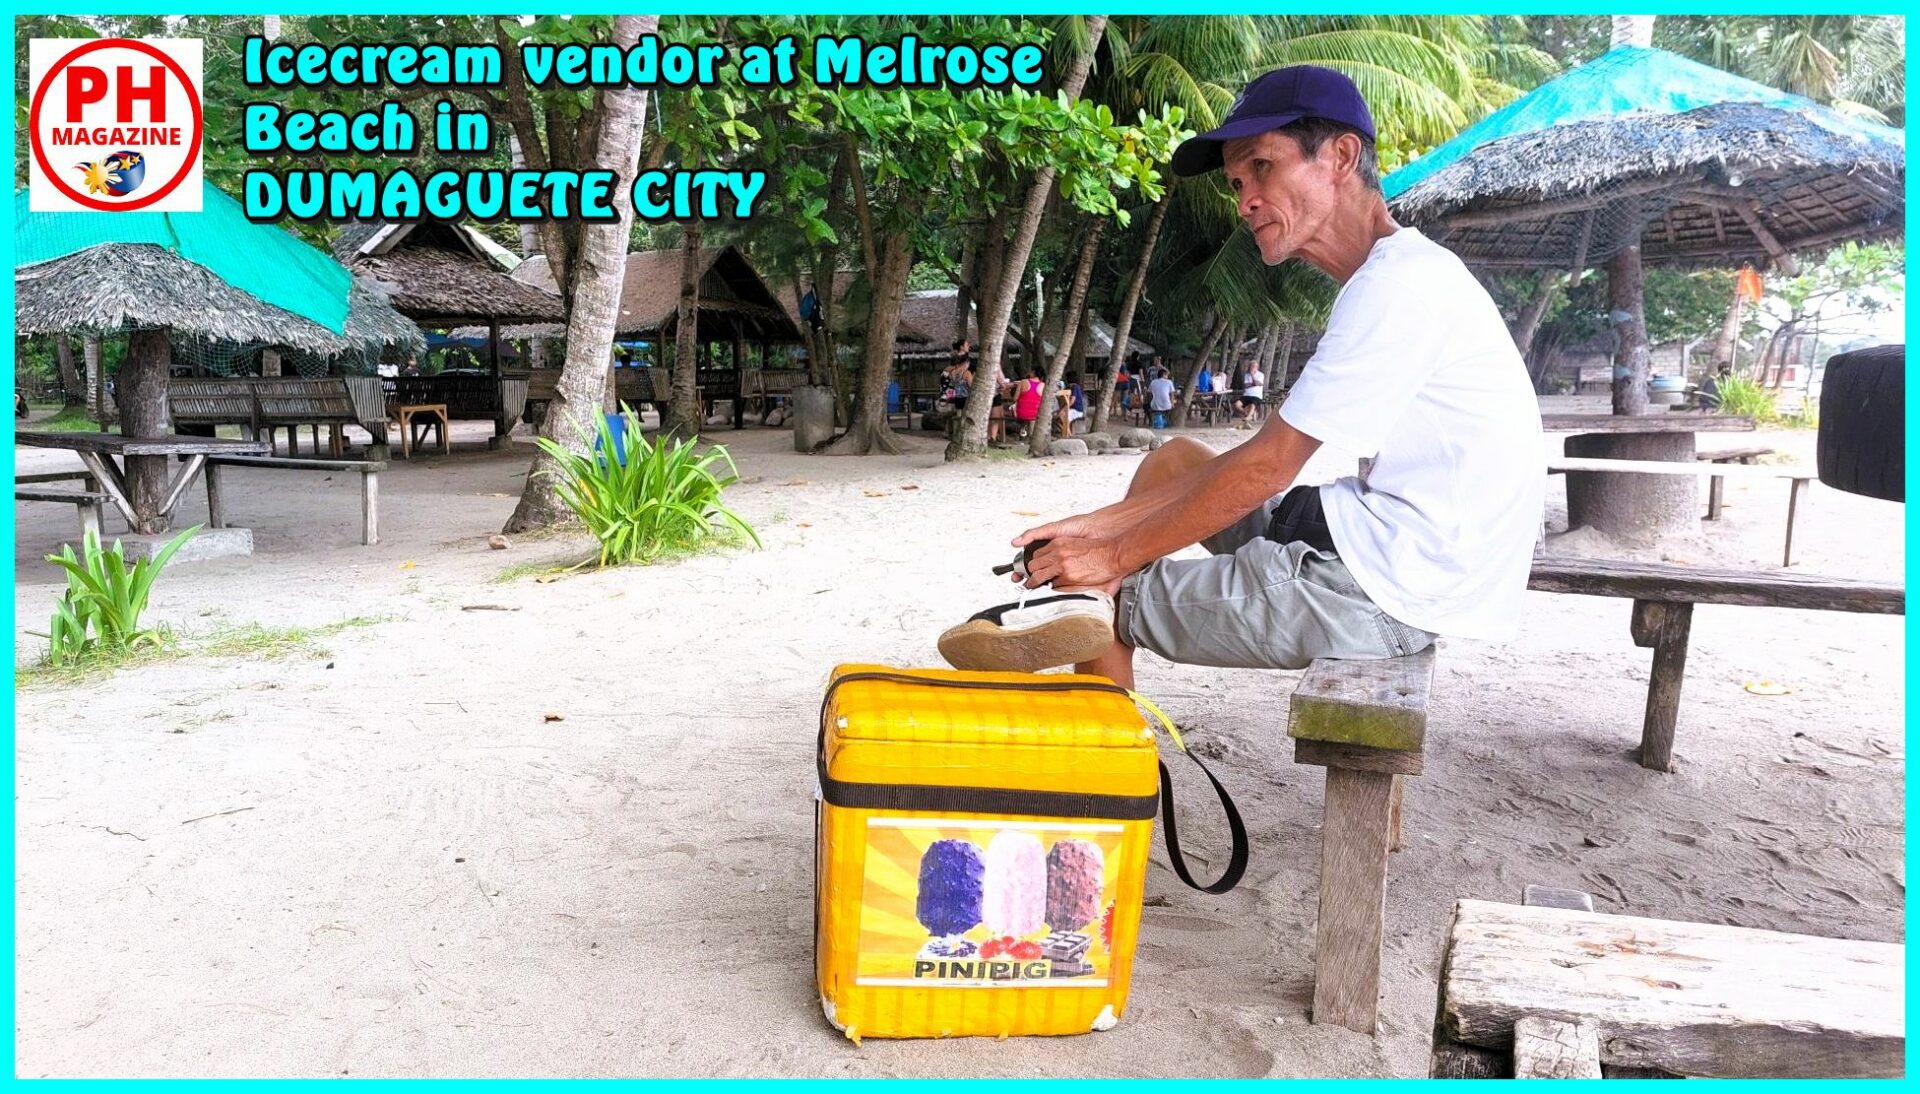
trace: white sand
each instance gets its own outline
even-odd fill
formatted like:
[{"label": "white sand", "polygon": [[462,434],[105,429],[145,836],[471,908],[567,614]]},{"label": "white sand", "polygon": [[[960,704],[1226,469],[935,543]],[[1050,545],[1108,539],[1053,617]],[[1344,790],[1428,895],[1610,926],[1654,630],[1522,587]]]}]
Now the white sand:
[{"label": "white sand", "polygon": [[[1456,896],[1515,901],[1527,882],[1591,890],[1602,910],[1880,940],[1902,939],[1903,620],[1846,614],[1707,607],[1697,612],[1674,773],[1634,765],[1649,655],[1629,642],[1627,601],[1530,594],[1522,639],[1506,647],[1445,642],[1425,775],[1407,788],[1406,849],[1392,860],[1382,1030],[1377,1039],[1308,1023],[1321,773],[1293,765],[1282,735],[1291,673],[1187,669],[1144,658],[1140,683],[1209,751],[1257,836],[1253,863],[1240,890],[1217,898],[1183,888],[1156,847],[1130,1011],[1114,1032],[1066,1040],[847,1043],[820,1018],[811,965],[812,744],[821,684],[838,661],[936,665],[935,634],[1003,592],[987,571],[1021,527],[1105,501],[1123,488],[1138,456],[944,465],[932,440],[903,458],[831,459],[796,456],[784,431],[720,432],[752,481],[731,494],[767,547],[539,584],[488,582],[509,564],[580,553],[573,538],[485,547],[513,507],[530,449],[485,453],[468,425],[458,455],[396,466],[383,483],[383,544],[359,547],[357,481],[243,472],[231,512],[257,536],[254,557],[181,566],[161,582],[152,610],[183,633],[240,622],[315,626],[360,615],[390,618],[325,640],[330,657],[289,661],[193,658],[135,669],[81,688],[31,688],[17,694],[17,1056],[20,1075],[1085,1076],[1424,1075],[1444,923]],[[1796,570],[1899,577],[1903,508],[1814,486],[1803,501]],[[1786,484],[1730,484],[1727,517],[1685,548],[1688,562],[1776,564]],[[19,505],[17,661],[32,660],[57,586],[41,557],[72,530],[67,508]],[[1189,777],[1183,827],[1198,849],[1218,848],[1223,827]],[[1811,433],[1761,438],[1810,462]],[[1741,688],[1758,677],[1787,683],[1791,694],[1761,698]],[[62,454],[19,451],[22,471],[61,466]],[[1352,465],[1328,452],[1309,471],[1324,480]]]}]

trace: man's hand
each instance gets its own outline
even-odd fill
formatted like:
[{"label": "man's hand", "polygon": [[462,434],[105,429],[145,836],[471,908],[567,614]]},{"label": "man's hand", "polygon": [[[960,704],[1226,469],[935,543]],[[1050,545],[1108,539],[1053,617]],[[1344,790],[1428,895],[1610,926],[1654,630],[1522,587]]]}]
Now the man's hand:
[{"label": "man's hand", "polygon": [[1130,570],[1122,560],[1117,542],[1111,540],[1054,535],[1046,545],[1035,551],[1028,565],[1027,588],[1035,588],[1047,584],[1067,588],[1099,588],[1111,595],[1116,593],[1122,580]]},{"label": "man's hand", "polygon": [[1112,532],[1096,512],[1072,516],[1030,529],[1022,533],[1012,541],[1012,546],[1023,548],[1036,541],[1065,538],[1106,538]]}]

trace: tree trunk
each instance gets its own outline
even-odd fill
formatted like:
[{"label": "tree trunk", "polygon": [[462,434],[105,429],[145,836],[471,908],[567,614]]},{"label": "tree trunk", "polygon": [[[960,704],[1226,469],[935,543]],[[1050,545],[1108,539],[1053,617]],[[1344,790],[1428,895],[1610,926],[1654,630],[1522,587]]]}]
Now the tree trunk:
[{"label": "tree trunk", "polygon": [[[947,444],[946,460],[983,456],[987,449],[986,438],[992,398],[1001,376],[1001,363],[1017,288],[1022,281],[1055,178],[1055,168],[1044,166],[1036,170],[1034,180],[1026,196],[1012,246],[1008,248],[990,312],[982,314],[980,335],[982,342],[974,385],[964,406],[959,433]],[[1088,16],[1087,28],[1091,49],[1077,57],[1059,92],[1069,101],[1077,98],[1084,86],[1107,21],[1106,15]]]},{"label": "tree trunk", "polygon": [[[171,350],[165,330],[137,330],[130,333],[127,357],[119,372],[116,387],[124,437],[157,439],[170,433],[167,395]],[[125,459],[129,498],[139,519],[132,530],[143,535],[167,532],[170,523],[160,509],[165,499],[170,456],[130,456]]]},{"label": "tree trunk", "polygon": [[1529,355],[1540,325],[1562,283],[1561,275],[1555,273],[1543,274],[1543,282],[1537,294],[1524,310],[1513,333],[1515,345],[1523,359]]},{"label": "tree trunk", "polygon": [[1273,355],[1279,336],[1279,325],[1269,324],[1262,328],[1259,342],[1256,348],[1253,367],[1262,378],[1263,390],[1269,394],[1269,406],[1276,400],[1270,397],[1277,394],[1277,390],[1271,386],[1271,379]]},{"label": "tree trunk", "polygon": [[1298,328],[1296,324],[1290,321],[1281,325],[1277,340],[1266,368],[1264,389],[1269,406],[1277,405],[1277,396],[1287,384],[1291,369],[1292,354]]},{"label": "tree trunk", "polygon": [[1030,432],[1030,455],[1037,457],[1046,455],[1053,435],[1052,431],[1062,377],[1074,347],[1084,335],[1087,295],[1100,241],[1108,222],[1102,217],[1092,225],[1082,243],[1076,270],[1065,307],[1060,341],[1049,363],[1040,411]]},{"label": "tree trunk", "polygon": [[76,368],[71,340],[66,334],[60,333],[53,336],[61,388],[65,407],[86,406],[88,392],[86,383]]},{"label": "tree trunk", "polygon": [[1612,413],[1619,415],[1640,415],[1648,410],[1649,351],[1644,316],[1643,275],[1640,246],[1635,242],[1608,263],[1608,295],[1611,324],[1616,337],[1615,364],[1612,399]]},{"label": "tree trunk", "polygon": [[1107,368],[1094,407],[1090,431],[1105,431],[1115,393],[1114,378],[1126,357],[1137,307],[1142,297],[1152,257],[1173,196],[1174,181],[1170,179],[1161,198],[1156,204],[1148,224],[1138,260],[1122,300]]},{"label": "tree trunk", "polygon": [[858,400],[849,430],[824,451],[829,455],[864,455],[876,450],[894,455],[906,450],[890,427],[886,411],[887,389],[892,369],[892,357],[914,254],[911,229],[903,227],[885,231],[878,253],[879,267],[872,273],[872,289]]},{"label": "tree trunk", "polygon": [[83,341],[83,356],[88,397],[89,417],[98,423],[100,429],[104,432],[117,416],[114,399],[107,389],[104,371],[104,357],[102,341],[98,335],[89,335]]},{"label": "tree trunk", "polygon": [[[1171,423],[1174,427],[1185,427],[1199,372],[1228,333],[1231,325],[1223,315],[1213,321],[1192,363],[1180,381],[1180,397],[1172,414]],[[1224,343],[1227,351],[1224,359],[1231,360],[1234,341],[1228,340]]]},{"label": "tree trunk", "polygon": [[676,338],[672,372],[671,421],[669,428],[677,435],[695,437],[704,425],[704,408],[698,394],[697,377],[701,347],[698,334],[700,281],[704,272],[700,260],[701,221],[689,220],[683,226],[678,309],[676,313]]},{"label": "tree trunk", "polygon": [[976,274],[977,255],[976,236],[963,233],[962,254],[958,268],[958,280],[955,304],[955,337],[963,339],[968,337],[969,322],[974,301],[972,288]]},{"label": "tree trunk", "polygon": [[1736,347],[1741,325],[1743,300],[1737,291],[1727,312],[1711,353],[1710,366],[1712,372],[1716,373],[1721,365],[1730,366],[1734,364]]},{"label": "tree trunk", "polygon": [[[610,374],[610,353],[624,281],[632,217],[631,191],[644,131],[647,91],[624,86],[605,92],[596,157],[598,168],[615,172],[612,200],[618,219],[612,224],[588,224],[583,231],[569,307],[566,360],[540,434],[582,454],[589,451],[595,431],[593,415],[598,414]],[[513,532],[554,525],[572,518],[552,489],[558,465],[542,452],[535,457],[520,501],[503,530]],[[633,47],[642,35],[657,32],[658,16],[616,15],[612,43],[623,49]]]}]

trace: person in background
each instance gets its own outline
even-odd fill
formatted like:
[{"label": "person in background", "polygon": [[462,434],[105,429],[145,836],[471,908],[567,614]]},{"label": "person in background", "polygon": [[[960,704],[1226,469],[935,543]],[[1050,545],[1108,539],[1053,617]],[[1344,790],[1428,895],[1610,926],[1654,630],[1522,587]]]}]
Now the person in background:
[{"label": "person in background", "polygon": [[1073,435],[1071,428],[1073,422],[1080,420],[1085,416],[1085,395],[1080,376],[1078,372],[1070,372],[1064,377],[1063,386],[1058,393],[1060,405],[1056,427],[1056,435],[1063,438]]},{"label": "person in background", "polygon": [[1168,424],[1168,415],[1174,408],[1175,387],[1166,368],[1162,367],[1156,370],[1154,377],[1147,387],[1147,393],[1151,415],[1152,429],[1166,429]]},{"label": "person in background", "polygon": [[1263,417],[1264,401],[1264,379],[1255,361],[1250,361],[1243,363],[1241,377],[1241,392],[1236,413],[1236,428],[1250,429],[1255,421]]}]

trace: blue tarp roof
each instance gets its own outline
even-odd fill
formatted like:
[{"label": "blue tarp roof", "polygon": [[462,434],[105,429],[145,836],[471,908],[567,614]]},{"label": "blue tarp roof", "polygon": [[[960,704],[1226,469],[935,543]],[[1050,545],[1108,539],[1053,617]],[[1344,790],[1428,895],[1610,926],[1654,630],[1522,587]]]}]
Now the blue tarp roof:
[{"label": "blue tarp roof", "polygon": [[1818,103],[1659,49],[1623,45],[1546,83],[1466,129],[1448,141],[1383,179],[1384,194],[1391,200],[1485,144],[1562,125],[1640,114],[1675,114],[1726,103],[1751,103],[1795,112],[1831,131],[1863,140],[1890,141],[1904,148],[1903,131],[1848,116]]}]

